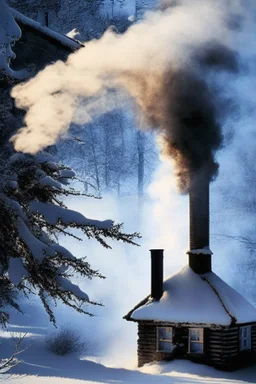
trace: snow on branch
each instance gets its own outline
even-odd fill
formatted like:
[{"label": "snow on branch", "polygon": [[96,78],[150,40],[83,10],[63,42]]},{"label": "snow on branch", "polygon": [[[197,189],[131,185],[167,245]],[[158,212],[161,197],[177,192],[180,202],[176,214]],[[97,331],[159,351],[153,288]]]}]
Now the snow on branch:
[{"label": "snow on branch", "polygon": [[75,295],[76,297],[84,300],[89,301],[89,299],[88,295],[84,292],[76,285],[66,278],[60,276],[56,278],[58,279],[57,280],[60,285],[62,290],[64,291],[68,291]]},{"label": "snow on branch", "polygon": [[113,225],[113,221],[109,220],[101,221],[89,219],[84,216],[80,213],[76,211],[66,209],[62,207],[57,206],[53,204],[39,202],[34,200],[30,205],[31,212],[37,212],[43,215],[48,223],[55,225],[60,221],[65,225],[69,225],[74,223],[80,226],[92,226],[96,227],[100,229],[109,229]]},{"label": "snow on branch", "polygon": [[50,186],[52,187],[61,189],[62,187],[61,183],[57,181],[52,179],[50,176],[45,176],[41,177],[39,181],[41,185]]},{"label": "snow on branch", "polygon": [[49,247],[43,243],[33,235],[24,222],[21,218],[17,218],[17,224],[18,232],[21,238],[26,245],[33,256],[38,262],[42,262],[49,250]]},{"label": "snow on branch", "polygon": [[[90,279],[95,277],[104,278],[97,270],[93,270],[88,262],[83,258],[75,256],[58,242],[58,234],[66,234],[78,238],[67,230],[72,228],[79,229],[90,239],[95,239],[105,247],[110,248],[105,239],[116,240],[131,244],[135,244],[133,239],[141,237],[137,233],[127,234],[122,232],[122,224],[114,224],[112,220],[99,221],[90,219],[75,211],[68,209],[61,199],[63,195],[67,196],[81,193],[65,187],[60,184],[60,178],[68,179],[74,177],[74,172],[65,166],[55,163],[51,155],[42,153],[34,157],[22,154],[16,154],[9,159],[2,170],[3,180],[0,191],[0,265],[5,273],[4,278],[0,278],[0,308],[9,305],[19,310],[14,293],[18,292],[38,294],[51,321],[55,324],[55,319],[52,308],[52,302],[58,303],[59,301],[81,313],[92,315],[87,309],[88,304],[97,305],[101,304],[90,300],[88,295],[70,280],[77,275]],[[0,322],[3,326],[8,321],[8,313],[0,310]]]},{"label": "snow on branch", "polygon": [[64,258],[68,260],[76,260],[76,257],[64,247],[58,244],[52,242],[51,247],[54,252],[55,253],[63,255]]}]

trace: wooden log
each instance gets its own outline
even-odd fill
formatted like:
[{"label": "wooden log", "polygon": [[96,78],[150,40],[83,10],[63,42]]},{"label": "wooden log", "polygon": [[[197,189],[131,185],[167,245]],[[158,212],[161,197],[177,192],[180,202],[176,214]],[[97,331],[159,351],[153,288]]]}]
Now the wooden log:
[{"label": "wooden log", "polygon": [[157,348],[156,344],[139,344],[138,346],[138,350],[139,348],[142,349],[142,348],[146,349],[146,348],[150,350],[155,350],[156,352]]},{"label": "wooden log", "polygon": [[231,339],[237,337],[238,337],[238,333],[234,333],[230,334],[226,334],[222,336],[222,339]]},{"label": "wooden log", "polygon": [[139,339],[138,344],[138,345],[143,344],[149,344],[156,345],[156,340],[153,340],[152,338],[152,340],[144,338],[143,339]]},{"label": "wooden log", "polygon": [[213,356],[210,358],[210,360],[211,362],[216,363],[216,362],[223,363],[222,357],[215,356],[217,357]]},{"label": "wooden log", "polygon": [[139,327],[138,330],[139,332],[150,333],[156,333],[156,328],[147,327],[143,328]]},{"label": "wooden log", "polygon": [[208,350],[209,353],[213,353],[216,352],[226,354],[235,352],[236,353],[238,352],[238,348],[237,347],[226,349],[224,349],[220,347],[214,347],[216,348],[212,348]]},{"label": "wooden log", "polygon": [[233,339],[237,339],[239,337],[238,333],[234,333],[234,334],[227,335],[223,335],[221,339],[225,341],[228,341]]},{"label": "wooden log", "polygon": [[156,346],[155,344],[151,345],[153,344],[139,344],[138,347],[138,349],[144,349],[153,350],[157,350]]},{"label": "wooden log", "polygon": [[138,332],[138,333],[147,334],[156,334],[156,329],[154,330],[143,329],[139,329]]},{"label": "wooden log", "polygon": [[139,338],[156,339],[156,334],[143,334],[139,333],[138,336]]},{"label": "wooden log", "polygon": [[220,351],[209,351],[209,355],[214,356],[218,356],[222,355],[222,352]]},{"label": "wooden log", "polygon": [[152,340],[156,340],[156,338],[157,340],[156,335],[139,335],[139,339],[141,340],[145,339]]},{"label": "wooden log", "polygon": [[136,350],[140,353],[154,353],[156,352],[156,348],[155,348],[140,347]]}]

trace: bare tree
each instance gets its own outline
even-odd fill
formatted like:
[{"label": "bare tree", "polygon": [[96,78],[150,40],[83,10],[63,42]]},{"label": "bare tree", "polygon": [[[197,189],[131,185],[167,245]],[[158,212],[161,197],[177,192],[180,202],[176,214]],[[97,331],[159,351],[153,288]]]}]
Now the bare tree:
[{"label": "bare tree", "polygon": [[0,360],[0,373],[3,374],[8,372],[13,368],[21,363],[22,361],[18,359],[18,356],[22,354],[27,348],[25,348],[21,349],[21,345],[26,336],[26,334],[24,334],[19,336],[15,344],[15,348],[13,353],[12,354],[9,358]]},{"label": "bare tree", "polygon": [[143,196],[144,192],[144,179],[145,159],[145,138],[143,133],[139,131],[137,133],[137,140],[138,160],[138,195],[139,197]]},{"label": "bare tree", "polygon": [[240,147],[237,156],[238,161],[234,164],[235,178],[229,178],[229,182],[222,185],[218,192],[221,197],[219,203],[218,212],[226,212],[221,218],[221,229],[212,235],[219,241],[229,242],[230,246],[234,245],[234,250],[241,250],[237,253],[236,268],[241,280],[244,278],[242,289],[247,290],[252,297],[256,300],[256,234],[255,230],[256,222],[256,170],[255,153],[249,147],[245,148]]}]

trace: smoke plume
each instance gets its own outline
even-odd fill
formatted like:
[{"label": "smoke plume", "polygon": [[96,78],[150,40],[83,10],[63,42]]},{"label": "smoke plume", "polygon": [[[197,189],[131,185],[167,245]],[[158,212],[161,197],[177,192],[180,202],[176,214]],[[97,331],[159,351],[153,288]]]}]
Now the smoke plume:
[{"label": "smoke plume", "polygon": [[218,165],[215,159],[215,152],[221,148],[223,140],[222,125],[226,115],[231,113],[234,102],[230,96],[229,87],[238,71],[242,53],[240,47],[243,46],[244,24],[248,27],[251,1],[227,0],[181,0],[179,1],[166,1],[158,11],[148,14],[145,20],[132,26],[124,35],[118,35],[109,29],[100,40],[94,40],[70,56],[66,62],[58,62],[48,67],[31,80],[14,88],[12,94],[16,101],[17,106],[26,110],[25,125],[12,139],[16,150],[34,154],[47,146],[53,144],[67,132],[71,122],[83,125],[90,121],[96,116],[117,107],[116,103],[131,105],[131,100],[138,117],[139,124],[142,129],[154,129],[159,131],[162,137],[163,152],[174,161],[178,184],[180,191],[186,193],[191,179],[196,172],[206,169],[211,180],[217,175]]}]

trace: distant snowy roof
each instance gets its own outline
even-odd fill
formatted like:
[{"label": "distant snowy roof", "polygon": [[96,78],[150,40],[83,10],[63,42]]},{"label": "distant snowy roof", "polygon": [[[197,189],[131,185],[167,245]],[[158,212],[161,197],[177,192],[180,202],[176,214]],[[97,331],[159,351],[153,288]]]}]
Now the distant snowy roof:
[{"label": "distant snowy roof", "polygon": [[4,71],[8,75],[12,76],[13,72],[9,66],[9,62],[11,58],[15,58],[15,55],[11,48],[13,43],[20,38],[21,32],[13,17],[10,9],[4,0],[0,0],[0,71]]},{"label": "distant snowy roof", "polygon": [[11,9],[13,15],[16,20],[20,23],[29,26],[34,29],[53,39],[57,41],[62,45],[72,50],[76,50],[80,48],[82,44],[67,36],[63,35],[60,34],[36,21],[35,21],[28,17],[13,9]]},{"label": "distant snowy roof", "polygon": [[154,301],[149,297],[147,298],[132,310],[125,318],[128,320],[146,320],[185,324],[186,323],[208,326],[213,325],[224,326],[228,326],[234,323],[248,323],[256,321],[256,308],[237,292],[215,274],[211,272],[201,275],[194,273],[190,267],[186,266],[182,271],[171,277],[164,282],[164,293],[160,301]]}]

